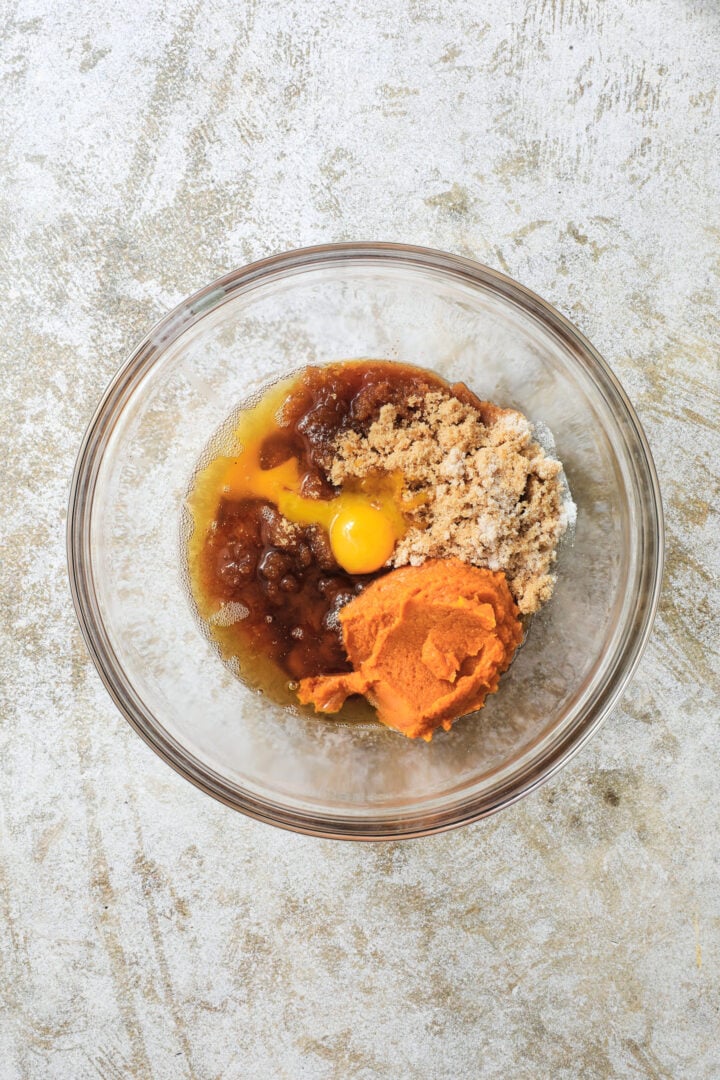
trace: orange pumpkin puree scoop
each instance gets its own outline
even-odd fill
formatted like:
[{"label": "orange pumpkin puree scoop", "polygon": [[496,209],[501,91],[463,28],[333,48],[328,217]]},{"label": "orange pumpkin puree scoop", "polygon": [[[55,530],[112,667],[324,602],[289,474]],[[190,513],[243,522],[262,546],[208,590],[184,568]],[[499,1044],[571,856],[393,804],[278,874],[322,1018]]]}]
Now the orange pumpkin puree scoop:
[{"label": "orange pumpkin puree scoop", "polygon": [[497,691],[500,676],[508,667],[522,636],[522,627],[504,573],[475,568],[456,558],[426,560],[422,565],[398,568],[377,579],[339,612],[345,648],[354,669],[351,673],[304,678],[298,686],[300,703],[314,705],[317,712],[336,713],[350,694],[364,694],[377,711],[379,721],[411,738],[421,737],[429,741],[435,728],[449,729],[456,718],[483,707],[487,694]]}]

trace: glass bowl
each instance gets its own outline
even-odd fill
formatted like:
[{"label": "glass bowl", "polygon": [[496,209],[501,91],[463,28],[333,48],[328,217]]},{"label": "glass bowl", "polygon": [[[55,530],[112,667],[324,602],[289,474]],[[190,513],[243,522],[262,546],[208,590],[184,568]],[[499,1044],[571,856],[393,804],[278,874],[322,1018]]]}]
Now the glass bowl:
[{"label": "glass bowl", "polygon": [[[644,433],[620,384],[588,341],[554,308],[514,281],[475,262],[433,250],[389,244],[359,243],[314,247],[273,257],[227,274],[180,305],[151,331],[110,383],[85,435],[73,476],[68,523],[69,572],[74,603],[90,655],[114,701],[135,729],[164,760],[208,794],[262,821],[313,835],[363,840],[424,835],[468,823],[510,804],[545,781],[573,755],[605,719],[634,670],[648,636],[657,602],[662,570],[662,511],[656,474]],[[482,712],[458,721],[449,733],[438,732],[430,744],[379,727],[346,725],[276,705],[233,676],[201,631],[188,598],[181,544],[184,496],[203,448],[237,404],[273,380],[306,364],[353,358],[397,359],[432,369],[451,382],[465,381],[478,396],[519,410],[550,427],[578,510],[574,536],[560,547],[554,597],[533,620],[528,638]]]}]

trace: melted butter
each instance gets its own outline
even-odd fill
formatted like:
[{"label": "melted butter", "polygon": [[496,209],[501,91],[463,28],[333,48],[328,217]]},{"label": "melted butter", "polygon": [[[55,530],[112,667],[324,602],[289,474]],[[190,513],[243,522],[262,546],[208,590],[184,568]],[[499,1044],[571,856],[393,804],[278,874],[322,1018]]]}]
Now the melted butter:
[{"label": "melted butter", "polygon": [[417,505],[417,500],[403,500],[403,476],[399,473],[369,476],[345,484],[341,492],[329,500],[308,498],[302,494],[303,476],[297,459],[291,458],[271,469],[261,468],[261,448],[266,439],[274,433],[282,431],[282,408],[294,379],[284,381],[267,391],[257,405],[242,414],[235,433],[241,449],[237,456],[215,459],[202,476],[203,484],[197,484],[216,500],[223,495],[233,498],[256,497],[273,503],[288,520],[301,525],[320,524],[328,533],[333,553],[339,565],[351,574],[371,573],[381,568],[390,557],[398,540],[406,533],[407,524],[400,506],[410,509]]}]

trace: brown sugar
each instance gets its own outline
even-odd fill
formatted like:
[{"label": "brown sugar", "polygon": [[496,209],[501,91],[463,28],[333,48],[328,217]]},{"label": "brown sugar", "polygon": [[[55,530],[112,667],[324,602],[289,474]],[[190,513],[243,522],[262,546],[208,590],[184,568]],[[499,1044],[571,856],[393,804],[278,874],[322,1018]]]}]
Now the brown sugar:
[{"label": "brown sugar", "polygon": [[377,417],[365,432],[345,431],[337,436],[330,480],[337,485],[378,472],[400,472],[404,478],[410,528],[396,546],[389,565],[419,565],[427,559],[455,557],[473,565],[504,573],[521,614],[533,614],[551,595],[555,581],[552,572],[557,543],[567,527],[560,462],[549,457],[533,438],[531,425],[522,414],[479,401],[478,407],[436,390],[409,399],[401,413],[393,402],[382,406]]}]

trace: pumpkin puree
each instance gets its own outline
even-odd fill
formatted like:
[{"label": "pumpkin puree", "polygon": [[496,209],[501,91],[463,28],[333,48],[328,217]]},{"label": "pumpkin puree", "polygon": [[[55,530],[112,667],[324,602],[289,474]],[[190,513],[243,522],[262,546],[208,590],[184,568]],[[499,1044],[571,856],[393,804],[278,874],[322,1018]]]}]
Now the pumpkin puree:
[{"label": "pumpkin puree", "polygon": [[473,567],[456,558],[429,559],[420,565],[399,568],[374,581],[339,612],[344,644],[354,671],[345,674],[313,676],[300,681],[298,699],[323,713],[336,713],[351,694],[363,694],[377,710],[379,721],[411,738],[421,737],[428,741],[438,726],[448,730],[456,718],[483,707],[487,694],[497,691],[500,676],[508,667],[522,636],[522,627],[504,573]]}]

